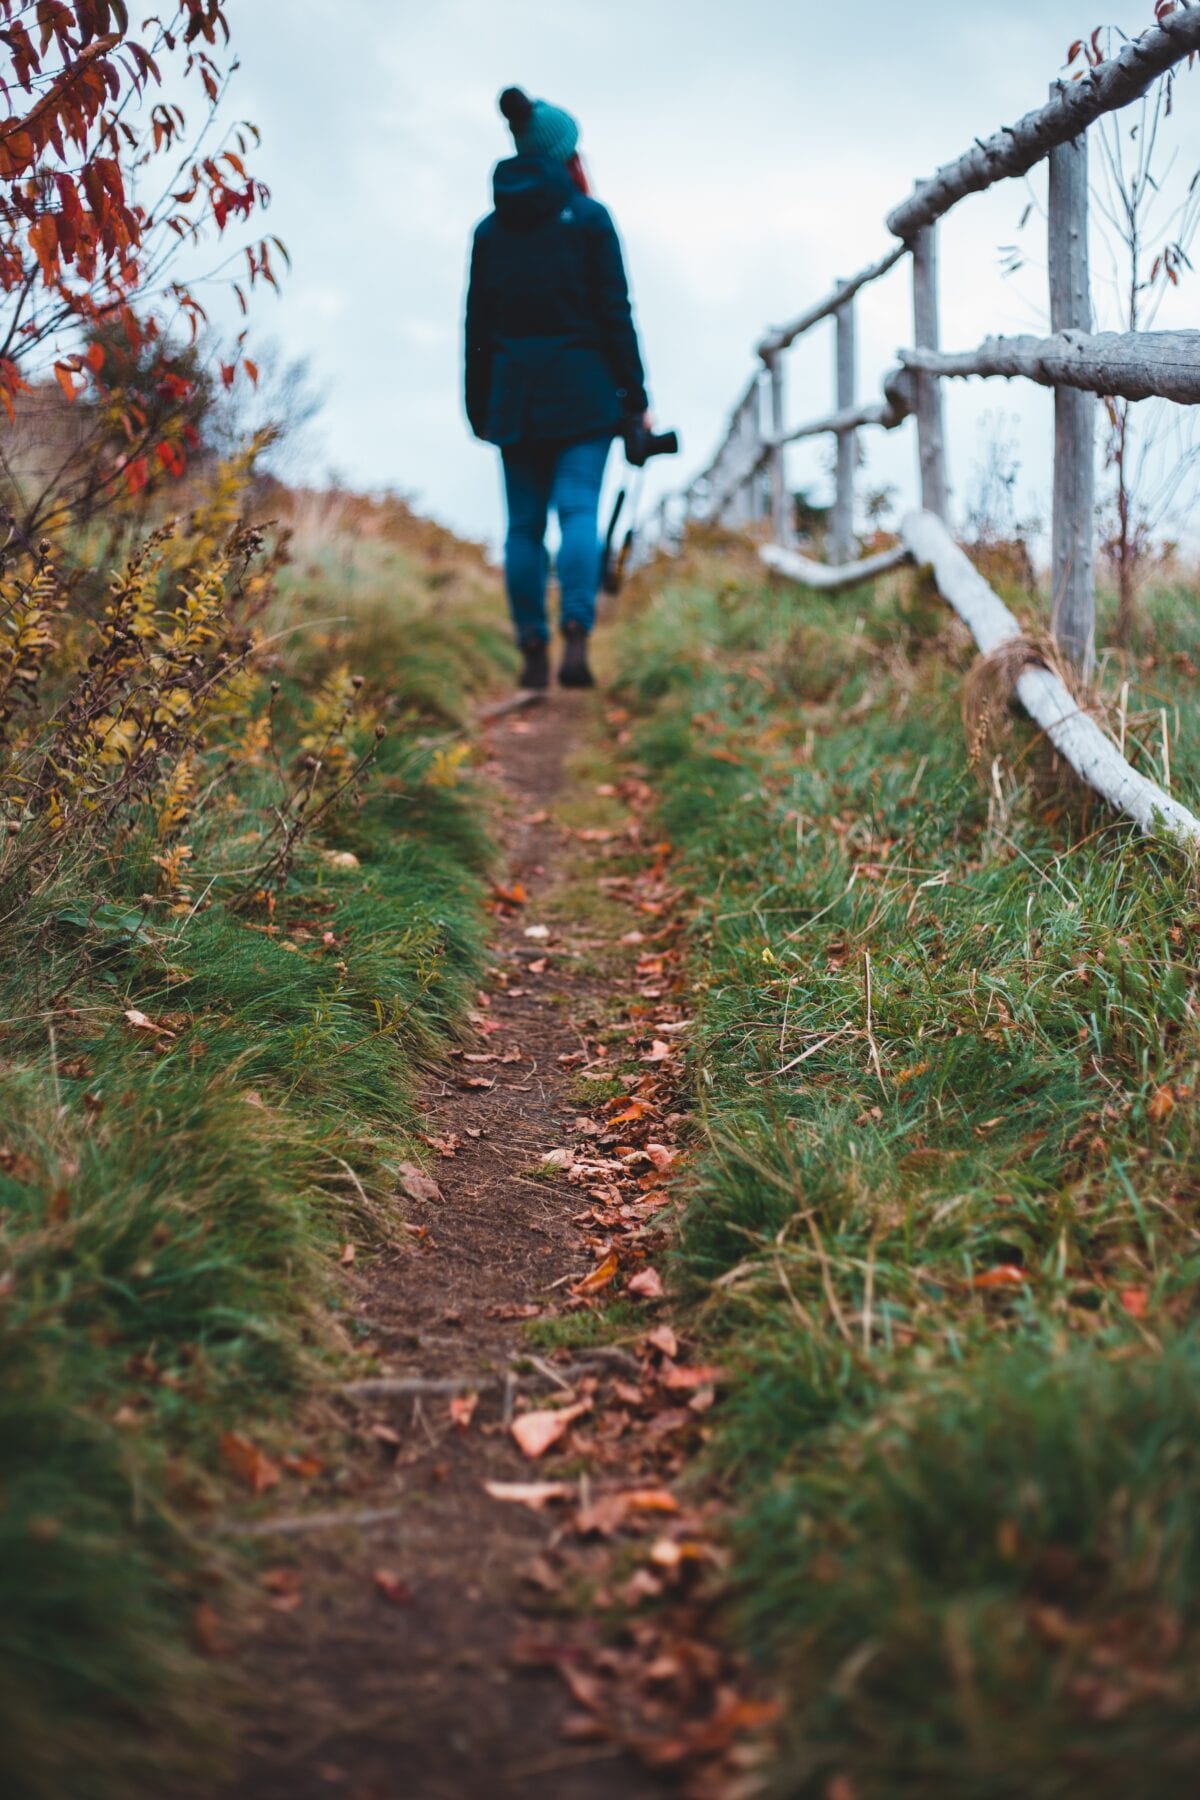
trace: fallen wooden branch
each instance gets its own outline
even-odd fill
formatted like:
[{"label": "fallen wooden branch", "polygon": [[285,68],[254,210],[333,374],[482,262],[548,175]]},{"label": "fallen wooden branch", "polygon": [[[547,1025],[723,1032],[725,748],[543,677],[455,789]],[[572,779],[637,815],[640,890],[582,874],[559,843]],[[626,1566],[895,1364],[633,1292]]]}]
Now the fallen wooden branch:
[{"label": "fallen wooden branch", "polygon": [[887,228],[904,241],[943,216],[967,194],[982,191],[999,180],[1024,174],[1058,145],[1074,140],[1102,114],[1121,108],[1144,93],[1153,80],[1200,48],[1200,9],[1191,7],[1166,14],[1157,24],[1126,45],[1116,57],[1087,72],[1079,81],[1060,83],[1057,93],[1046,105],[1022,117],[1014,127],[1005,127],[917,185],[912,195],[887,215]]},{"label": "fallen wooden branch", "polygon": [[826,317],[831,316],[863,287],[885,275],[906,252],[906,246],[901,244],[894,247],[873,263],[838,285],[833,292],[811,306],[789,323],[770,332],[757,346],[757,354],[765,361],[789,346],[800,336]]},{"label": "fallen wooden branch", "polygon": [[798,552],[773,544],[762,546],[759,557],[774,571],[803,585],[824,591],[830,591],[858,584],[910,560],[909,549],[904,543],[859,561],[841,565],[820,563],[805,557]]},{"label": "fallen wooden branch", "polygon": [[385,1376],[364,1379],[343,1384],[339,1391],[347,1397],[357,1399],[416,1399],[426,1397],[449,1397],[469,1392],[482,1393],[496,1391],[508,1384],[533,1387],[562,1386],[603,1368],[613,1368],[631,1377],[641,1373],[641,1365],[631,1354],[613,1346],[597,1346],[570,1364],[559,1367],[530,1358],[535,1365],[533,1373],[518,1373],[512,1369],[503,1374],[484,1373],[451,1377]]},{"label": "fallen wooden branch", "polygon": [[514,695],[482,709],[476,716],[476,723],[480,725],[487,724],[516,711],[522,710],[544,702],[547,696],[543,690],[519,689]]},{"label": "fallen wooden branch", "polygon": [[1048,387],[1066,386],[1102,395],[1138,400],[1157,396],[1185,404],[1200,404],[1200,330],[1093,333],[1067,329],[1050,337],[1019,336],[989,338],[975,350],[951,353],[925,349],[905,349],[899,353],[905,368],[942,377],[998,376],[1027,378]]},{"label": "fallen wooden branch", "polygon": [[[365,1529],[404,1518],[411,1522],[413,1514],[411,1501],[402,1506],[353,1510],[348,1509],[283,1516],[272,1519],[248,1521],[220,1525],[216,1529],[216,1535],[248,1538],[278,1535],[290,1535],[339,1529]],[[432,1529],[405,1533],[405,1542],[430,1541],[438,1535]]]},{"label": "fallen wooden branch", "polygon": [[[1031,662],[1016,679],[1016,693],[1027,713],[1045,732],[1056,749],[1079,776],[1116,810],[1128,814],[1148,835],[1161,832],[1188,846],[1200,845],[1200,820],[1157,784],[1131,768],[1112,741],[1082,709],[1057,674]],[[1023,635],[1019,623],[951,538],[943,522],[928,512],[913,512],[901,522],[901,537],[917,563],[931,567],[939,592],[968,627],[981,651],[986,654]]]}]

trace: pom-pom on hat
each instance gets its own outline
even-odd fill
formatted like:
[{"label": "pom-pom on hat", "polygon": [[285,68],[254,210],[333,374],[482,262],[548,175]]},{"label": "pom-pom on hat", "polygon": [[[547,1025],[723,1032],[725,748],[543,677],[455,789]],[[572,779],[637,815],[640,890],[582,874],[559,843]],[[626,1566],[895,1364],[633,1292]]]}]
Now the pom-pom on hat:
[{"label": "pom-pom on hat", "polygon": [[519,87],[508,87],[499,97],[499,109],[510,124],[517,153],[538,155],[566,163],[575,154],[579,139],[579,125],[569,113],[543,100],[532,100]]}]

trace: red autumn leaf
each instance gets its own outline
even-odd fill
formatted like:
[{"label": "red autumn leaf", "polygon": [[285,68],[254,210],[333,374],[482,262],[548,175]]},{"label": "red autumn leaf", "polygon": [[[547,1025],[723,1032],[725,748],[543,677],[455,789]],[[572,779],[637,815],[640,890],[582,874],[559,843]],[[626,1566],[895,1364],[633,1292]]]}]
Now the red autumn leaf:
[{"label": "red autumn leaf", "polygon": [[403,1606],[411,1603],[413,1597],[410,1587],[393,1571],[386,1568],[379,1568],[373,1571],[372,1578],[373,1584],[378,1594],[392,1605]]},{"label": "red autumn leaf", "polygon": [[1149,1291],[1144,1287],[1130,1287],[1120,1291],[1119,1298],[1122,1308],[1129,1317],[1139,1320],[1145,1316],[1149,1306]]},{"label": "red autumn leaf", "polygon": [[54,373],[65,396],[70,402],[74,402],[78,396],[72,371],[62,363],[54,363]]},{"label": "red autumn leaf", "polygon": [[1023,1286],[1030,1280],[1026,1270],[1016,1265],[1002,1264],[975,1276],[972,1284],[975,1289],[985,1291]]},{"label": "red autumn leaf", "polygon": [[249,1439],[237,1432],[229,1431],[222,1436],[219,1446],[221,1456],[230,1468],[256,1495],[260,1495],[276,1484],[281,1478],[280,1468]]}]

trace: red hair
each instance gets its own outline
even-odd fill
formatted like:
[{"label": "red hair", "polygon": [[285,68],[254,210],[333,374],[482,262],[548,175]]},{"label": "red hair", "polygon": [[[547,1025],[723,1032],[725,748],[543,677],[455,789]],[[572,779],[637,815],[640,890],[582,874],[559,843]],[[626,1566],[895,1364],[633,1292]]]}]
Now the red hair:
[{"label": "red hair", "polygon": [[575,152],[567,161],[567,169],[578,190],[585,195],[590,195],[591,191],[586,171],[579,153]]}]

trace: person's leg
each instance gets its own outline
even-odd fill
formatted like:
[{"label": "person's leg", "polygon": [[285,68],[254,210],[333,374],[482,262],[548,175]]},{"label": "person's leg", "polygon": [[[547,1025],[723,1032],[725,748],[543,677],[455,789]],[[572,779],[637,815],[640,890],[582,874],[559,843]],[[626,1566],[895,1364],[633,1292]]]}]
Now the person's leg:
[{"label": "person's leg", "polygon": [[523,647],[546,644],[550,637],[546,609],[546,588],[548,564],[545,543],[548,512],[555,465],[554,452],[542,446],[518,445],[502,450],[508,524],[505,551],[505,574],[508,599],[518,643]]},{"label": "person's leg", "polygon": [[601,556],[598,521],[600,495],[611,439],[603,438],[570,445],[560,452],[554,474],[551,501],[559,520],[561,540],[557,566],[561,593],[561,624],[565,633],[572,626],[587,634],[594,624]]}]

